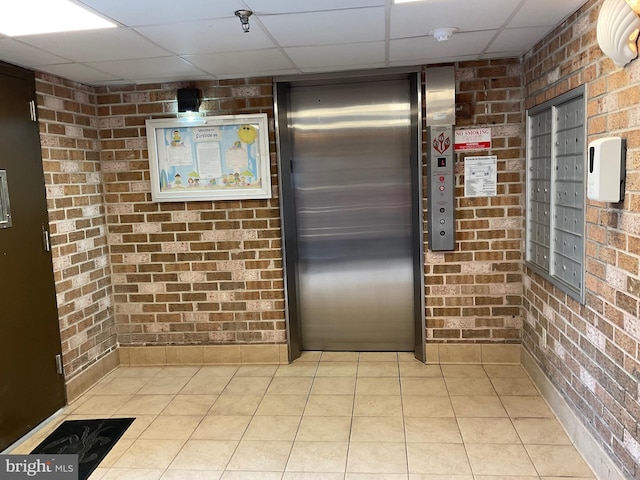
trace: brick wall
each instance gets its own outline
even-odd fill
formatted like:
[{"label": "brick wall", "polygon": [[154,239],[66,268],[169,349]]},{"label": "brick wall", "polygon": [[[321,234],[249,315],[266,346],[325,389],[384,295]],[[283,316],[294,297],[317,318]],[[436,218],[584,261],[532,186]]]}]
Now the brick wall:
[{"label": "brick wall", "polygon": [[272,84],[271,78],[255,78],[189,84],[200,89],[203,97],[201,109],[211,115],[268,113],[269,123],[273,199],[259,200],[153,203],[151,199],[145,120],[150,118],[176,117],[176,89],[186,85],[177,83],[97,89],[97,97],[105,194],[118,338],[120,345],[220,344],[237,343],[285,343],[284,292],[274,133]]},{"label": "brick wall", "polygon": [[[522,69],[518,59],[460,62],[455,68],[456,88],[456,103],[460,108],[456,115],[456,128],[490,127],[492,131],[492,148],[488,151],[470,151],[456,154],[456,247],[454,252],[430,252],[425,242],[425,268],[427,341],[434,343],[452,342],[461,343],[520,343],[522,323],[522,263],[524,160],[523,155]],[[464,197],[464,157],[496,155],[498,160],[498,194],[494,197]],[[426,183],[426,157],[423,167]],[[423,143],[423,153],[428,150]]]},{"label": "brick wall", "polygon": [[[101,88],[97,95],[103,165],[119,343],[124,344],[285,343],[283,278],[273,125],[270,120],[274,198],[269,201],[242,201],[151,203],[144,122],[145,118],[175,117],[175,90],[183,84]],[[492,126],[494,142],[491,152],[475,152],[471,155],[494,154],[499,158],[499,182],[497,198],[463,199],[462,158],[459,154],[457,181],[459,241],[455,253],[428,253],[425,266],[429,341],[486,342],[519,342],[522,322],[521,311],[522,273],[521,265],[522,233],[522,106],[521,69],[517,59],[462,64],[456,69],[461,101],[473,106],[468,116],[459,120],[459,126]],[[271,78],[195,83],[204,95],[202,110],[214,115],[266,112],[273,119]]]},{"label": "brick wall", "polygon": [[95,94],[92,88],[44,74],[35,74],[40,132],[49,216],[54,270],[65,373],[67,381],[117,347],[115,321],[111,305],[112,293],[109,265],[99,152],[98,125]]},{"label": "brick wall", "polygon": [[[596,21],[601,2],[591,0],[525,56],[524,68],[527,109],[580,85],[586,85],[588,142],[610,134],[628,139],[626,199],[618,205],[588,201],[586,213],[586,305],[580,305],[528,269],[525,274],[525,305],[524,345],[571,405],[582,421],[617,462],[628,478],[638,478],[640,474],[640,439],[638,429],[640,410],[638,383],[640,372],[638,344],[640,340],[639,304],[640,300],[640,118],[638,106],[640,99],[640,61],[636,60],[623,69],[618,68],[598,49],[596,37]],[[541,340],[543,328],[547,333],[547,345]]]}]

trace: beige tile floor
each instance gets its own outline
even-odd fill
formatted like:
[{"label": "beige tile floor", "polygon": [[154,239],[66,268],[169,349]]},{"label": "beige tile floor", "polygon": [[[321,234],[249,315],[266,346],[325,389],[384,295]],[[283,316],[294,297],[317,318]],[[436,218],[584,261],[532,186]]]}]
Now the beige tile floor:
[{"label": "beige tile floor", "polygon": [[57,418],[15,449],[13,453],[27,453],[64,419],[136,416],[135,422],[92,475],[91,480],[205,480],[538,480],[595,479],[592,473],[521,366],[479,365],[424,365],[403,353],[332,353],[308,352],[291,365],[271,366],[137,367],[120,367],[61,413]]}]

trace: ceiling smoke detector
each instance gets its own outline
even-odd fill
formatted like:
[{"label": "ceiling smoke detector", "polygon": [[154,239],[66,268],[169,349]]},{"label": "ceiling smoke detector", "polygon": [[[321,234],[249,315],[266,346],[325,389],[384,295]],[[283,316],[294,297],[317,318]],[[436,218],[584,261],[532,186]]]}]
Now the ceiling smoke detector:
[{"label": "ceiling smoke detector", "polygon": [[448,41],[453,35],[455,33],[459,32],[459,29],[454,27],[445,27],[441,28],[435,29],[429,32],[429,35],[434,37],[438,42]]}]

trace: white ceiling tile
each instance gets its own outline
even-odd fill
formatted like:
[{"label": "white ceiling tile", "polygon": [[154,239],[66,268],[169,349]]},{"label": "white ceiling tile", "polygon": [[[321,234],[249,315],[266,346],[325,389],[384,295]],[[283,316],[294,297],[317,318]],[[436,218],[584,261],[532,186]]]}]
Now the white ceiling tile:
[{"label": "white ceiling tile", "polygon": [[573,13],[584,3],[584,0],[528,0],[516,14],[509,24],[510,28],[522,27],[545,26],[554,27],[558,25],[564,18]]},{"label": "white ceiling tile", "polygon": [[319,0],[321,1],[306,0],[302,1],[298,0],[245,0],[245,2],[256,15],[265,14],[288,13],[346,9],[376,6],[384,6],[386,0]]},{"label": "white ceiling tile", "polygon": [[300,46],[381,41],[385,39],[384,23],[385,25],[384,8],[380,7],[374,7],[361,9],[269,16],[262,17],[261,21],[281,46]]},{"label": "white ceiling tile", "polygon": [[286,53],[301,69],[307,71],[312,68],[315,69],[318,67],[335,67],[339,66],[352,68],[356,65],[373,64],[384,64],[385,58],[385,42],[372,42],[370,43],[360,43],[343,45],[338,49],[334,46],[317,46],[295,47],[284,48]]},{"label": "white ceiling tile", "polygon": [[80,2],[124,25],[130,26],[153,25],[195,20],[229,17],[233,17],[235,11],[245,7],[236,0],[181,0],[177,2],[173,0],[155,0],[151,1],[133,0],[80,0]]},{"label": "white ceiling tile", "polygon": [[237,51],[275,47],[273,43],[254,22],[251,26],[250,33],[242,32],[240,21],[235,17],[226,19],[218,19],[187,23],[182,23],[145,27],[137,27],[137,31],[157,44],[178,55]]},{"label": "white ceiling tile", "polygon": [[[119,29],[26,36],[15,39],[0,37],[0,60],[31,68],[43,67],[63,77],[96,85],[123,83],[165,82],[184,79],[229,78],[259,75],[289,74],[427,64],[486,58],[518,57],[524,54],[544,35],[580,7],[587,0],[426,0],[420,3],[392,5],[392,0],[180,0],[74,0],[123,25]],[[446,43],[439,44],[427,34],[433,29],[449,26],[463,30]],[[251,8],[255,14],[250,18],[251,32],[245,34],[233,12],[242,8]],[[196,62],[204,68],[193,66],[188,61]]]},{"label": "white ceiling tile", "polygon": [[83,64],[72,63],[68,64],[45,65],[37,67],[38,70],[65,78],[69,78],[81,83],[86,83],[91,84],[102,81],[120,81],[120,77],[111,75],[102,71],[97,70]]},{"label": "white ceiling tile", "polygon": [[261,72],[288,70],[294,68],[289,59],[278,49],[268,49],[264,50],[255,50],[240,52],[200,55],[191,55],[183,57],[197,67],[211,74],[218,76],[223,75],[234,74],[240,76],[244,76],[254,71]]},{"label": "white ceiling tile", "polygon": [[134,32],[124,28],[109,29],[73,32],[62,34],[46,34],[19,38],[23,42],[54,54],[62,56],[78,62],[91,62],[119,60],[165,56],[167,52]]},{"label": "white ceiling tile", "polygon": [[510,29],[503,29],[489,47],[487,53],[514,51],[523,51],[528,47],[536,43],[548,33],[549,27],[544,26],[542,27],[534,27]]},{"label": "white ceiling tile", "polygon": [[503,25],[519,4],[521,0],[489,0],[479,1],[457,0],[438,0],[434,1],[392,5],[390,19],[390,35],[392,39],[427,35],[433,29],[445,27],[456,27],[463,31],[472,31],[492,29],[497,29]]},{"label": "white ceiling tile", "polygon": [[442,42],[438,42],[432,37],[420,37],[405,39],[392,40],[390,43],[389,62],[395,62],[412,61],[418,64],[423,63],[433,63],[434,58],[441,60],[449,57],[453,57],[475,55],[482,53],[495,33],[494,31],[482,31],[484,32],[464,33],[458,33],[452,36],[448,41]]},{"label": "white ceiling tile", "polygon": [[40,65],[49,65],[54,64],[69,63],[69,59],[64,58],[41,50],[32,46],[24,44],[19,41],[6,38],[0,38],[0,52],[2,52],[2,60],[12,63],[27,67],[34,67]]},{"label": "white ceiling tile", "polygon": [[198,76],[204,73],[192,65],[178,57],[164,57],[162,58],[155,58],[128,60],[87,63],[88,66],[95,68],[113,75],[120,78],[134,80],[149,78],[169,78],[173,76],[184,78],[189,75]]}]

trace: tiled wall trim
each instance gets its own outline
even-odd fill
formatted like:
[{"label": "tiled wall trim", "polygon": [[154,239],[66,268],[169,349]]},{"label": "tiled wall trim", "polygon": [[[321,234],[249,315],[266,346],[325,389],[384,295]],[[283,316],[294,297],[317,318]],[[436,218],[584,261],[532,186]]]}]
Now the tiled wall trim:
[{"label": "tiled wall trim", "polygon": [[120,365],[120,356],[116,349],[105,356],[77,375],[66,384],[67,403],[69,404],[78,398],[107,374],[116,368]]},{"label": "tiled wall trim", "polygon": [[520,364],[521,346],[512,344],[426,344],[427,364]]},{"label": "tiled wall trim", "polygon": [[286,345],[202,345],[200,346],[148,346],[142,347],[122,346],[118,349],[120,365],[129,366],[168,365],[172,366],[181,365],[227,365],[250,364],[288,364],[288,354]]},{"label": "tiled wall trim", "polygon": [[[244,364],[288,364],[288,351],[286,345],[203,345],[201,346],[146,346],[142,347],[128,346],[121,346],[118,350],[120,364],[124,366],[165,365],[221,365]],[[427,344],[427,364],[520,364],[521,346],[508,344],[487,345],[443,344]]]}]

